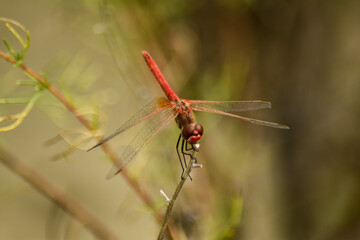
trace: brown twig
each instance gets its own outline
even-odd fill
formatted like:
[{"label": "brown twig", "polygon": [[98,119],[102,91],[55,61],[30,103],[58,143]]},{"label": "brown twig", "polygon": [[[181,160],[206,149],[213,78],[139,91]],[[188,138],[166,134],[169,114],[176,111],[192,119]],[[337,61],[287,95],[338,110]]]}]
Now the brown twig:
[{"label": "brown twig", "polygon": [[165,232],[166,229],[169,223],[169,222],[173,207],[178,196],[187,178],[188,178],[191,171],[194,166],[196,159],[196,157],[200,147],[200,143],[197,143],[193,145],[194,151],[189,162],[184,174],[181,179],[172,197],[168,202],[168,206],[166,212],[164,216],[163,222],[158,236],[158,240],[163,240]]},{"label": "brown twig", "polygon": [[[87,130],[91,131],[93,130],[85,117],[79,113],[77,109],[57,90],[54,86],[48,84],[44,78],[39,74],[24,64],[20,64],[18,67],[42,84],[43,86],[47,88],[49,92],[53,94],[78,120]],[[162,221],[162,215],[158,212],[156,208],[153,200],[146,190],[142,186],[136,179],[130,177],[129,173],[124,168],[121,172],[121,174],[126,181],[142,201],[146,206],[153,210],[155,218],[160,225]],[[102,144],[101,146],[104,152],[107,156],[113,162],[117,162],[117,157],[113,151],[108,144]],[[0,57],[13,64],[17,64],[17,61],[3,52],[0,51]],[[174,233],[175,231],[173,227],[169,225],[166,230],[167,235],[169,239],[174,239]],[[102,139],[100,136],[98,140]]]},{"label": "brown twig", "polygon": [[39,173],[33,169],[4,149],[0,148],[0,161],[15,173],[24,179],[39,191],[47,197],[56,204],[72,215],[87,228],[96,236],[100,239],[107,239],[112,240],[119,239],[110,229],[97,218],[93,215],[86,209],[75,199],[69,195],[64,191],[55,185],[51,183]]}]

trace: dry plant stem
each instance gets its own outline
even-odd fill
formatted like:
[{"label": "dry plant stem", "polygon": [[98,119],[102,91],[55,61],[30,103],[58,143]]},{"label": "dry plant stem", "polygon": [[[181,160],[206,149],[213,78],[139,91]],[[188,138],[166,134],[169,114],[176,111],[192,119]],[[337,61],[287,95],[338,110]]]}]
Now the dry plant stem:
[{"label": "dry plant stem", "polygon": [[166,210],[161,228],[158,236],[158,240],[163,240],[166,228],[168,226],[172,211],[173,207],[178,196],[187,178],[188,178],[191,171],[195,162],[197,153],[199,148],[195,148],[193,153],[186,169],[184,174],[179,183],[172,197],[168,203],[168,206]]},{"label": "dry plant stem", "polygon": [[[39,74],[30,68],[23,64],[20,64],[18,67],[20,68],[32,77],[44,85],[61,103],[65,105],[68,110],[79,120],[82,125],[90,131],[92,131],[90,124],[84,116],[78,113],[77,109],[53,86],[48,84],[44,78]],[[120,172],[126,181],[144,203],[146,206],[153,210],[155,218],[159,224],[161,224],[162,214],[158,213],[154,202],[150,196],[147,192],[136,179],[130,177],[126,169],[125,169]],[[117,162],[117,157],[107,143],[101,145],[102,149],[112,162]],[[13,64],[18,63],[15,59],[0,51],[0,57]],[[173,234],[175,231],[173,227],[169,225],[166,231],[167,235],[169,239],[175,239]]]},{"label": "dry plant stem", "polygon": [[98,239],[107,239],[111,240],[120,239],[98,219],[93,215],[86,209],[76,200],[69,195],[67,193],[50,182],[36,171],[30,167],[25,164],[14,156],[8,152],[1,148],[0,149],[0,161],[10,169],[30,184],[56,204],[72,215],[95,235]]}]

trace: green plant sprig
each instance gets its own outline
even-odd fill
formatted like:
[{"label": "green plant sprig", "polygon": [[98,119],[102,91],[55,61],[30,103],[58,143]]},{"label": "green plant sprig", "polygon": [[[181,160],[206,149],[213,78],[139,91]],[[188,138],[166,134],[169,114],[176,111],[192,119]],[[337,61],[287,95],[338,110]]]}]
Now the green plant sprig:
[{"label": "green plant sprig", "polygon": [[[18,66],[22,63],[25,56],[26,52],[30,45],[31,41],[30,34],[29,30],[24,27],[23,25],[16,21],[12,19],[1,17],[0,16],[0,21],[5,22],[5,26],[8,28],[20,43],[22,47],[22,50],[18,52],[17,53],[14,49],[6,39],[3,39],[3,41],[8,50],[9,50],[10,54],[16,61],[15,65]],[[25,32],[26,36],[26,40],[25,41],[15,28],[10,25],[12,25],[16,26]]]},{"label": "green plant sprig", "polygon": [[[5,116],[0,116],[0,122],[7,121],[11,121],[15,120],[13,123],[7,126],[3,127],[0,128],[0,132],[2,132],[9,131],[14,129],[22,123],[25,118],[29,114],[35,103],[43,93],[42,91],[38,91],[31,97],[23,111],[19,113],[11,115]],[[15,98],[11,99],[0,99],[0,103],[4,102],[5,103],[19,103],[24,101],[25,99],[20,98],[18,99]]]}]

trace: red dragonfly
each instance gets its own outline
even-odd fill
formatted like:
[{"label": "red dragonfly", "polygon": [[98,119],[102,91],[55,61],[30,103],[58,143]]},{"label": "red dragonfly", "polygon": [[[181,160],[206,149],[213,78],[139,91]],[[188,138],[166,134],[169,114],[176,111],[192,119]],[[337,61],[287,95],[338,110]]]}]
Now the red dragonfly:
[{"label": "red dragonfly", "polygon": [[[136,125],[144,121],[146,122],[144,126],[129,145],[125,149],[119,160],[114,166],[108,177],[112,177],[118,173],[133,159],[143,146],[151,140],[159,131],[170,123],[174,118],[181,131],[176,147],[181,166],[184,172],[183,161],[186,168],[186,162],[185,155],[192,155],[186,152],[195,148],[195,144],[199,142],[203,134],[203,128],[199,123],[195,122],[193,111],[198,111],[214,113],[234,117],[253,123],[275,128],[286,129],[290,127],[276,123],[244,117],[237,114],[238,112],[270,108],[272,103],[264,101],[218,101],[188,100],[179,98],[169,85],[162,74],[157,65],[150,55],[144,50],[142,54],[148,66],[168,98],[159,98],[155,99],[146,105],[128,120],[122,126],[109,136],[105,138],[87,151],[95,148]],[[179,148],[180,141],[182,138],[181,151]],[[190,143],[191,149],[187,148]],[[179,151],[180,150],[182,154],[182,159]]]}]

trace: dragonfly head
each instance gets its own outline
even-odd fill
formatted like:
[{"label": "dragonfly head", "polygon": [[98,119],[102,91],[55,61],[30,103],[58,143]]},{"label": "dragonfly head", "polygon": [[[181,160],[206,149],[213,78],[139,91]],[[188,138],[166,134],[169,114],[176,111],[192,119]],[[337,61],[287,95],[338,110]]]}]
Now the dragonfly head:
[{"label": "dragonfly head", "polygon": [[182,135],[185,140],[191,144],[195,144],[196,143],[200,140],[203,133],[203,127],[198,123],[190,123],[192,124],[187,124],[183,127],[182,131]]}]

